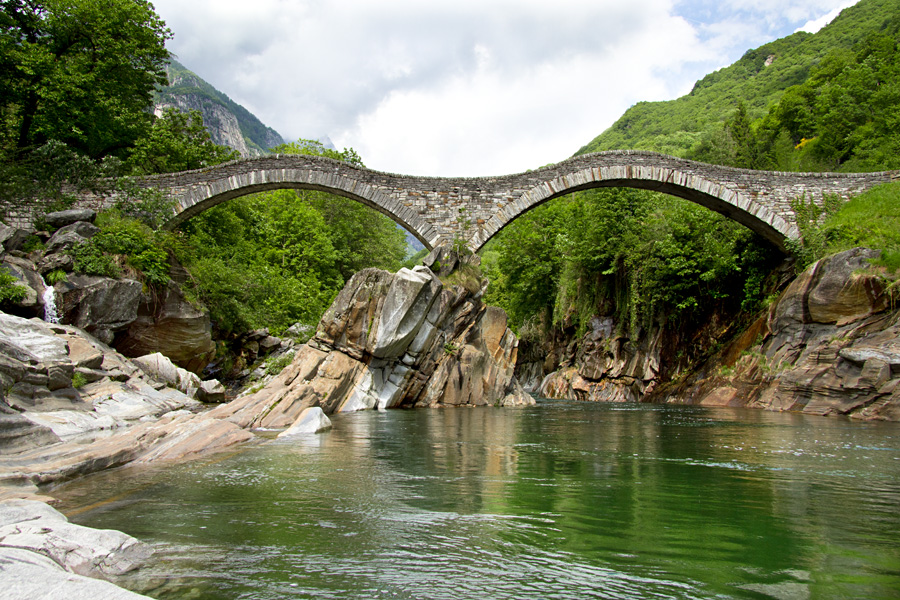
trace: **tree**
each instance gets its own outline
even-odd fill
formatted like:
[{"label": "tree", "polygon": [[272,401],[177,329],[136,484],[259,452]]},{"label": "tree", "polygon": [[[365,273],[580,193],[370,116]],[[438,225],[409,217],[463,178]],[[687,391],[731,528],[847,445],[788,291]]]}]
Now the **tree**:
[{"label": "tree", "polygon": [[[357,271],[367,267],[377,267],[393,271],[399,269],[407,251],[405,236],[394,221],[357,201],[321,192],[302,191],[297,193],[300,200],[308,203],[324,217],[326,228],[336,255],[335,262],[342,278],[346,281]],[[362,167],[362,160],[352,148],[346,148],[342,151],[326,148],[318,141],[301,139],[296,142],[280,145],[272,150],[277,153],[317,155]]]},{"label": "tree", "polygon": [[215,144],[203,123],[202,116],[196,109],[187,113],[172,109],[166,109],[161,117],[155,118],[148,134],[137,141],[129,156],[126,164],[133,175],[145,175],[197,169],[239,158],[239,154],[234,150]]},{"label": "tree", "polygon": [[0,142],[6,155],[16,158],[54,139],[92,158],[120,154],[146,131],[152,121],[148,110],[155,87],[166,83],[165,66],[170,56],[164,45],[171,34],[147,0],[1,0],[0,5],[0,70],[4,83],[0,104],[2,115]]}]

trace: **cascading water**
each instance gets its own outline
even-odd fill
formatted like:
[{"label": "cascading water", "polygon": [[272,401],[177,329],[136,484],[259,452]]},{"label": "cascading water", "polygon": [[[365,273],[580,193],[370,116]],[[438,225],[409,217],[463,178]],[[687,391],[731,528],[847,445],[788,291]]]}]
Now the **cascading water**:
[{"label": "cascading water", "polygon": [[45,290],[42,297],[44,305],[44,321],[51,323],[59,323],[59,317],[57,312],[57,308],[55,300],[55,291],[54,287],[45,284]]}]

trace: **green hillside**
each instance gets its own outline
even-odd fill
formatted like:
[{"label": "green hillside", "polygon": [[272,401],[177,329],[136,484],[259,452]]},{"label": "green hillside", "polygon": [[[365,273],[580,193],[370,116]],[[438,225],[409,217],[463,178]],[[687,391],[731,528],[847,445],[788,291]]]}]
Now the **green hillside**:
[{"label": "green hillside", "polygon": [[[719,314],[749,319],[763,305],[778,279],[768,276],[785,257],[751,232],[726,217],[686,201],[657,193],[626,189],[594,189],[567,195],[535,208],[513,222],[487,244],[481,255],[491,283],[485,298],[507,310],[512,325],[523,337],[544,341],[561,331],[586,332],[594,315],[613,317],[620,331],[639,341],[644,333],[660,327],[676,337],[699,331]],[[700,79],[690,94],[671,102],[639,103],[578,153],[616,149],[653,150],[711,163],[746,168],[794,171],[874,171],[900,168],[900,3],[895,0],[862,0],[816,34],[798,33],[747,52],[737,63]],[[811,206],[799,225],[804,232],[804,242],[792,248],[797,268],[826,254],[860,244],[885,250],[885,266],[900,266],[900,197],[895,185],[844,209]]]},{"label": "green hillside", "polygon": [[836,50],[850,50],[871,32],[883,30],[900,12],[900,4],[895,0],[863,0],[856,5],[846,9],[830,24],[815,34],[797,33],[749,51],[735,64],[712,73],[697,82],[689,94],[675,100],[659,102],[641,102],[632,107],[613,125],[579,150],[576,154],[617,149],[640,149],[657,151],[681,157],[689,157],[692,149],[733,114],[739,101],[745,105],[750,119],[755,120],[765,116],[769,109],[778,102],[786,88],[803,83],[825,57]]}]

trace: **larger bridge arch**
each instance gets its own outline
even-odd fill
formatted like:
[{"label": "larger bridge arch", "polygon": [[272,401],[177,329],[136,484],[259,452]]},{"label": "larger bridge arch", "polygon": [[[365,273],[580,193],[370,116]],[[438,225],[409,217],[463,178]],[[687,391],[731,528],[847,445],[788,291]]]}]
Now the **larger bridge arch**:
[{"label": "larger bridge arch", "polygon": [[421,177],[378,172],[322,157],[303,155],[275,155],[231,162],[205,169],[143,178],[138,182],[141,186],[161,189],[174,200],[173,216],[164,227],[173,229],[189,218],[228,199],[254,192],[285,188],[324,190],[356,200],[384,213],[405,227],[429,248],[461,238],[475,252],[519,215],[547,201],[576,191],[599,187],[630,187],[660,191],[701,204],[747,226],[783,250],[785,241],[799,236],[791,200],[803,196],[820,201],[826,193],[847,198],[880,183],[900,180],[899,171],[859,174],[766,172],[715,166],[644,151],[615,151],[583,155],[533,171],[506,176],[465,178]]}]

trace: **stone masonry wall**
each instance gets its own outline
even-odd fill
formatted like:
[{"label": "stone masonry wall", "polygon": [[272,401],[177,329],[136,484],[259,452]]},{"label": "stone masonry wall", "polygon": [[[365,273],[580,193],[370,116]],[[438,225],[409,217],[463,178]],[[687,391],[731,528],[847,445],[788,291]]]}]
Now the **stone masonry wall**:
[{"label": "stone masonry wall", "polygon": [[[220,202],[252,192],[292,187],[327,191],[358,200],[394,218],[430,248],[461,236],[474,251],[520,214],[548,200],[572,192],[595,187],[632,187],[656,190],[688,199],[724,214],[759,233],[781,248],[785,239],[799,236],[790,202],[801,195],[820,201],[826,193],[848,198],[880,183],[900,180],[900,171],[854,174],[833,173],[791,173],[756,171],[711,165],[644,151],[612,151],[579,156],[541,169],[507,176],[466,178],[420,177],[383,173],[316,156],[275,155],[236,161],[201,170],[143,178],[140,185],[165,189],[177,202],[176,214],[167,226],[171,228]],[[85,204],[103,204],[103,199],[87,198]],[[11,220],[22,219],[16,213]]]}]

